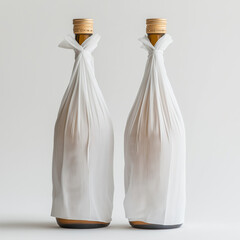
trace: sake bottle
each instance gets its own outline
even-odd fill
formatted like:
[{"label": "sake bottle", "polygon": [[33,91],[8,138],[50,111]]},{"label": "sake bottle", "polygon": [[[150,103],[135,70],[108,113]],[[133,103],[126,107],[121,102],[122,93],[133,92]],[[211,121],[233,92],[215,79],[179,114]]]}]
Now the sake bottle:
[{"label": "sake bottle", "polygon": [[53,191],[52,216],[56,217],[57,222],[60,227],[69,228],[96,228],[108,226],[111,220],[113,200],[113,130],[109,112],[98,84],[95,76],[92,52],[97,46],[100,36],[97,34],[93,34],[93,19],[73,19],[75,38],[68,36],[60,43],[60,47],[74,50],[75,54],[75,61],[70,82],[62,100],[55,125],[54,140],[53,163]]},{"label": "sake bottle", "polygon": [[185,202],[185,133],[183,119],[177,101],[175,97],[166,72],[163,55],[165,50],[172,41],[171,36],[166,33],[166,19],[147,19],[146,35],[140,39],[142,46],[148,51],[148,57],[142,82],[135,101],[127,120],[124,139],[125,165],[125,199],[124,201],[125,213],[132,227],[148,229],[161,229],[176,228],[182,225],[184,220]]}]

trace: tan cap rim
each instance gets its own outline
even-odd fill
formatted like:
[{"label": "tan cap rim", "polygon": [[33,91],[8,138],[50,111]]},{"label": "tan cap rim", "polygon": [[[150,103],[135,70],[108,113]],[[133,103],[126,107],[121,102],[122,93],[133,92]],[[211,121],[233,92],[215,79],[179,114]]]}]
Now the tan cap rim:
[{"label": "tan cap rim", "polygon": [[73,26],[74,24],[73,30],[75,34],[92,34],[93,32],[93,19],[81,18],[77,19],[73,19]]},{"label": "tan cap rim", "polygon": [[166,28],[167,20],[162,18],[152,18],[150,19],[146,19],[146,30],[147,34],[162,33],[166,33]]}]

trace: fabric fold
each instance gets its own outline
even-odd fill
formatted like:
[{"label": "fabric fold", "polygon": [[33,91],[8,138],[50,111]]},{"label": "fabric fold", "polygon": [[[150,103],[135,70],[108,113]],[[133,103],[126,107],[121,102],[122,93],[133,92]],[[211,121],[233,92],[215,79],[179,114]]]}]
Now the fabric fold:
[{"label": "fabric fold", "polygon": [[60,218],[78,220],[85,220],[109,222],[111,221],[113,194],[113,130],[109,112],[95,76],[94,69],[92,52],[97,46],[100,37],[98,34],[94,34],[83,42],[82,46],[71,36],[67,36],[59,45],[59,47],[74,50],[75,54],[75,62],[69,84],[62,100],[55,125],[54,138],[53,165],[53,199],[51,216]]},{"label": "fabric fold", "polygon": [[125,170],[125,197],[124,204],[126,216],[130,221],[142,221],[155,224],[170,225],[180,224],[184,222],[185,202],[185,131],[182,116],[165,69],[163,54],[167,47],[172,43],[172,39],[170,35],[166,34],[160,38],[154,47],[146,35],[140,39],[142,46],[148,53],[148,57],[142,82],[135,101],[128,117],[124,138]]}]

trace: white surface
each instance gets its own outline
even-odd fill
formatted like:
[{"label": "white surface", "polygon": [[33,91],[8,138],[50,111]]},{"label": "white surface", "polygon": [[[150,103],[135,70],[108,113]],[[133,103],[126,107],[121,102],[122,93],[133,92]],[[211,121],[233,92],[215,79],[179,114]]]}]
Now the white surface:
[{"label": "white surface", "polygon": [[186,147],[185,136],[185,129],[182,115],[168,78],[164,62],[164,52],[172,42],[172,37],[168,34],[166,34],[153,45],[146,35],[140,39],[143,48],[147,51],[148,55],[142,81],[136,98],[132,108],[129,114],[125,130],[124,139],[125,175],[125,193],[124,206],[127,217],[129,221],[141,221],[149,223],[165,225],[175,225],[184,223],[186,195],[185,178]]},{"label": "white surface", "polygon": [[0,221],[1,228],[0,233],[1,239],[22,240],[60,239],[73,239],[71,240],[80,239],[94,240],[115,239],[147,240],[145,239],[156,240],[162,239],[167,240],[173,240],[177,239],[182,240],[191,239],[198,240],[209,239],[224,240],[229,239],[234,240],[238,240],[240,236],[239,231],[239,224],[234,223],[228,224],[200,223],[187,223],[181,228],[169,230],[144,230],[131,228],[126,222],[121,221],[117,221],[110,225],[109,227],[100,229],[61,229],[57,227],[54,221],[46,217],[42,218],[34,216],[34,218],[26,217],[22,219],[17,218],[13,219],[8,219],[5,221]]},{"label": "white surface", "polygon": [[[50,0],[35,1],[29,0],[16,1],[10,0],[0,0],[0,29],[1,33],[0,44],[0,138],[0,239],[3,233],[16,240],[24,235],[31,239],[51,234],[53,240],[59,236],[78,237],[82,234],[94,238],[100,236],[110,239],[120,237],[120,232],[134,239],[152,236],[148,239],[171,238],[185,234],[186,238],[213,239],[240,238],[236,228],[239,223],[240,206],[239,175],[240,162],[239,139],[240,133],[239,82],[240,43],[239,24],[240,20],[238,0],[181,0],[101,0]],[[126,223],[123,208],[124,189],[123,184],[123,134],[128,114],[135,98],[143,75],[146,58],[146,54],[141,48],[137,39],[145,33],[145,19],[152,17],[163,17],[168,19],[167,32],[172,35],[174,42],[168,49],[165,59],[167,72],[182,112],[186,128],[187,150],[187,186],[186,225],[183,229],[157,232],[153,231],[138,231],[127,229],[123,230],[116,226],[116,230],[67,231],[59,229],[38,228],[38,222],[51,222],[55,225],[50,215],[51,203],[51,169],[53,145],[53,130],[60,102],[70,78],[74,54],[61,50],[57,46],[64,36],[72,31],[72,18],[87,17],[95,19],[94,29],[103,37],[94,53],[96,72],[96,76],[112,116],[115,134],[114,176],[115,184],[113,225],[120,221]],[[5,219],[11,223],[3,223]],[[43,220],[38,214],[44,215]]]}]

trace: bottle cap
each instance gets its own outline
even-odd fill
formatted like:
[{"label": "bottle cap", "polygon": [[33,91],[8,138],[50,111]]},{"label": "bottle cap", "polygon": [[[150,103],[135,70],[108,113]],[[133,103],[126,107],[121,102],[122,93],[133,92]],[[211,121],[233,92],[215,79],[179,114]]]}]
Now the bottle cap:
[{"label": "bottle cap", "polygon": [[93,19],[73,19],[73,26],[74,24],[73,30],[75,34],[93,34]]},{"label": "bottle cap", "polygon": [[146,33],[148,34],[165,33],[166,33],[166,27],[167,21],[166,19],[158,18],[155,18],[151,19],[146,19]]}]

